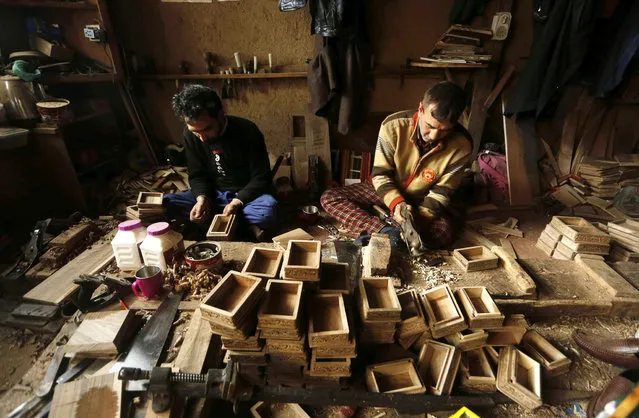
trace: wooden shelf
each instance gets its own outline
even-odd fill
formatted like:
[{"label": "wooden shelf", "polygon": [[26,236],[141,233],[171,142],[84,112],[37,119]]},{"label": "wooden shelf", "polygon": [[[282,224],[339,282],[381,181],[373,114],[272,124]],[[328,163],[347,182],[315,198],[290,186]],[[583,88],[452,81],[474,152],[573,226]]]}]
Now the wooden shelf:
[{"label": "wooden shelf", "polygon": [[43,77],[38,81],[43,84],[57,84],[80,83],[93,83],[114,82],[116,78],[116,75],[111,73],[97,73],[95,74],[89,74],[85,75],[81,74],[59,75],[43,75]]},{"label": "wooden shelf", "polygon": [[307,72],[282,72],[280,73],[268,73],[246,74],[233,74],[229,75],[215,74],[160,74],[138,75],[132,76],[133,79],[142,80],[194,80],[217,79],[272,79],[295,78],[307,78]]},{"label": "wooden shelf", "polygon": [[53,1],[39,0],[0,0],[0,6],[30,7],[33,8],[54,8],[65,9],[88,10],[97,10],[97,5],[84,2]]}]

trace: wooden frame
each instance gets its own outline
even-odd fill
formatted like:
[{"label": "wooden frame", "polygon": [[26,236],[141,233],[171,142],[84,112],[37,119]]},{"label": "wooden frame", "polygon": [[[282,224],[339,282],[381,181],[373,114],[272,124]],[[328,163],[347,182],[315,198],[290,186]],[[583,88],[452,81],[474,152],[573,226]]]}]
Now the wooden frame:
[{"label": "wooden frame", "polygon": [[523,348],[531,357],[541,364],[547,376],[557,376],[568,372],[570,368],[571,362],[566,356],[548,341],[534,330],[528,330],[523,338]]},{"label": "wooden frame", "polygon": [[321,346],[344,345],[348,345],[350,331],[343,296],[340,294],[326,294],[324,295],[316,295],[311,298],[311,306],[309,312],[309,325],[308,334],[309,346],[313,348]]},{"label": "wooden frame", "polygon": [[417,394],[424,393],[426,389],[412,359],[402,359],[394,361],[370,365],[366,369],[366,373],[365,377],[368,390],[372,392],[383,393],[394,393]]},{"label": "wooden frame", "polygon": [[460,389],[470,393],[491,393],[496,391],[496,376],[486,354],[482,348],[479,348],[462,354],[460,365],[460,371],[461,375],[460,382]]},{"label": "wooden frame", "polygon": [[469,328],[474,329],[493,328],[502,326],[505,316],[501,313],[485,287],[459,287],[455,292],[465,312],[468,322]]},{"label": "wooden frame", "polygon": [[419,374],[425,386],[429,392],[435,395],[448,395],[451,393],[453,384],[458,370],[461,356],[461,352],[453,346],[438,342],[433,340],[428,340],[422,347],[419,354],[417,366]]},{"label": "wooden frame", "polygon": [[497,376],[497,389],[523,407],[533,410],[542,405],[541,394],[541,386],[540,365],[527,355],[513,347],[509,346],[502,349],[499,358],[499,364]]},{"label": "wooden frame", "polygon": [[485,346],[488,337],[488,333],[480,329],[467,329],[453,333],[444,337],[448,342],[462,351],[470,351]]},{"label": "wooden frame", "polygon": [[284,261],[282,271],[282,279],[287,279],[306,281],[318,281],[321,258],[321,241],[294,240],[290,240],[284,256]]},{"label": "wooden frame", "polygon": [[255,404],[250,408],[251,416],[254,418],[311,418],[298,404],[290,403],[280,403],[270,404],[260,401]]},{"label": "wooden frame", "polygon": [[423,308],[427,315],[433,338],[440,338],[458,331],[461,331],[467,328],[464,317],[448,285],[441,285],[430,289],[420,296]]},{"label": "wooden frame", "polygon": [[220,241],[228,241],[232,240],[233,236],[236,226],[236,215],[230,215],[226,216],[221,214],[216,214],[213,219],[206,234],[207,239],[215,240]]},{"label": "wooden frame", "polygon": [[467,272],[484,270],[497,268],[499,264],[499,258],[488,249],[482,246],[475,246],[471,247],[461,248],[453,250],[453,258],[462,269]]},{"label": "wooden frame", "polygon": [[268,279],[277,279],[284,251],[277,249],[254,247],[251,252],[241,272],[251,275]]},{"label": "wooden frame", "polygon": [[369,321],[401,321],[401,307],[391,279],[389,278],[361,278],[359,286],[362,318]]},{"label": "wooden frame", "polygon": [[[397,295],[401,308],[401,321],[398,326],[397,330],[398,338],[401,339],[408,336],[417,335],[417,337],[428,329],[423,311],[416,292],[415,290],[408,290],[397,294]],[[405,343],[409,346],[413,344]]]},{"label": "wooden frame", "polygon": [[580,217],[554,216],[551,221],[550,224],[564,236],[578,244],[583,243],[606,245],[610,243],[610,236],[604,233],[595,227],[589,222]]},{"label": "wooden frame", "polygon": [[258,313],[258,324],[259,328],[297,329],[299,324],[300,316],[300,309],[302,297],[303,282],[298,281],[268,280],[266,287],[266,294],[263,300]]},{"label": "wooden frame", "polygon": [[522,314],[514,314],[507,317],[506,318],[502,327],[494,328],[486,328],[485,330],[488,334],[486,344],[490,346],[507,346],[519,344],[527,330],[527,324]]},{"label": "wooden frame", "polygon": [[226,275],[202,301],[200,305],[203,318],[212,323],[218,324],[224,327],[234,328],[243,324],[245,317],[250,311],[253,306],[257,303],[263,292],[262,279],[248,275],[235,271],[229,271]]},{"label": "wooden frame", "polygon": [[137,199],[136,206],[140,209],[145,208],[154,209],[158,207],[162,207],[162,201],[165,193],[157,192],[140,192]]},{"label": "wooden frame", "polygon": [[344,263],[322,262],[321,265],[319,287],[318,293],[340,293],[346,295],[350,294],[350,264]]}]

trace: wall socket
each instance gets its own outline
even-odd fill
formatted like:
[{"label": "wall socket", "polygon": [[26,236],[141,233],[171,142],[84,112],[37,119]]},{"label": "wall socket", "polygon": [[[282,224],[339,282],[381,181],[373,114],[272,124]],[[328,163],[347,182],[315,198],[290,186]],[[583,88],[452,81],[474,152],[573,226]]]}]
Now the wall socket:
[{"label": "wall socket", "polygon": [[91,25],[86,25],[83,30],[84,36],[91,41],[94,42],[102,43],[106,42],[106,32],[102,29],[100,25],[93,24]]}]

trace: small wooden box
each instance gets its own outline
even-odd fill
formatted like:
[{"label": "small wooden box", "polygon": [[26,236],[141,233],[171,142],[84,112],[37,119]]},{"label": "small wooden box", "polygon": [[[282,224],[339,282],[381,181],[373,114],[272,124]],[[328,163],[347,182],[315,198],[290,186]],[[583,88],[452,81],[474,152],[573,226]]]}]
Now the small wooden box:
[{"label": "small wooden box", "polygon": [[389,278],[362,278],[359,285],[360,296],[362,315],[363,319],[371,321],[401,321],[401,307],[391,279]]},{"label": "small wooden box", "polygon": [[297,329],[299,324],[302,295],[303,282],[295,281],[273,280],[268,280],[266,288],[266,294],[263,300],[258,313],[258,326],[262,329],[267,328],[290,329]]},{"label": "small wooden box", "polygon": [[201,302],[200,306],[203,318],[210,322],[233,328],[243,325],[246,315],[257,302],[262,295],[263,291],[262,279],[248,275],[235,271],[230,271]]},{"label": "small wooden box", "polygon": [[523,338],[523,348],[531,357],[541,364],[541,366],[547,376],[557,376],[568,372],[570,368],[571,362],[565,355],[534,330],[528,330]]},{"label": "small wooden box", "polygon": [[136,205],[138,209],[143,208],[154,208],[161,207],[164,194],[159,192],[140,192],[137,201]]},{"label": "small wooden box", "polygon": [[507,346],[519,344],[527,330],[527,324],[523,315],[518,314],[514,314],[509,316],[505,319],[502,327],[494,328],[486,328],[485,330],[488,334],[486,344],[490,346]]},{"label": "small wooden box", "polygon": [[540,365],[531,358],[512,346],[508,346],[503,348],[500,352],[496,386],[498,390],[525,408],[532,410],[536,409],[542,405],[541,394],[541,386]]},{"label": "small wooden box", "polygon": [[451,393],[453,384],[458,370],[461,356],[461,352],[452,346],[432,340],[430,340],[425,343],[420,351],[417,365],[419,373],[423,381],[425,386],[430,393],[437,395],[448,395]]},{"label": "small wooden box", "polygon": [[453,252],[453,258],[463,270],[468,272],[473,271],[477,271],[497,268],[499,263],[499,258],[489,250],[482,246],[474,246],[465,248],[455,249]]},{"label": "small wooden box", "polygon": [[[408,336],[419,335],[426,331],[428,328],[417,294],[415,290],[409,290],[396,294],[401,307],[401,321],[398,326],[397,331],[399,340]],[[413,344],[405,343],[409,346]]]},{"label": "small wooden box", "polygon": [[232,240],[233,236],[236,226],[236,215],[230,215],[226,216],[219,214],[215,215],[208,230],[206,235],[207,239],[221,241],[228,241]]},{"label": "small wooden box", "polygon": [[365,375],[367,388],[370,392],[387,393],[394,393],[417,394],[424,393],[426,389],[412,359],[402,359],[399,360],[367,366]]},{"label": "small wooden box", "polygon": [[461,287],[456,290],[456,294],[463,308],[468,320],[469,328],[474,329],[494,328],[502,326],[504,320],[504,316],[500,311],[488,292],[485,287]]},{"label": "small wooden box", "polygon": [[551,221],[550,224],[564,236],[578,244],[583,243],[606,245],[610,243],[610,236],[601,231],[595,227],[589,222],[580,217],[554,216]]},{"label": "small wooden box", "polygon": [[448,285],[442,285],[430,289],[421,296],[421,300],[424,310],[427,315],[433,338],[440,338],[458,331],[466,329],[467,325],[459,307]]},{"label": "small wooden box", "polygon": [[279,269],[281,264],[284,252],[281,250],[265,248],[254,247],[251,252],[241,272],[251,275],[268,279],[274,279],[278,278]]},{"label": "small wooden box", "polygon": [[459,331],[451,334],[444,337],[448,342],[462,351],[467,351],[477,349],[486,345],[486,342],[488,337],[488,333],[480,329],[466,329],[468,330]]},{"label": "small wooden box", "polygon": [[351,358],[321,358],[317,357],[316,351],[313,349],[309,370],[309,374],[312,376],[341,376],[343,377],[351,375]]},{"label": "small wooden box", "polygon": [[321,262],[321,266],[319,288],[319,293],[340,293],[345,295],[350,294],[351,287],[350,284],[350,266],[346,263]]},{"label": "small wooden box", "polygon": [[460,366],[461,377],[460,382],[460,389],[470,393],[491,393],[496,391],[496,377],[491,365],[486,354],[482,348],[478,348],[464,353],[462,355]]},{"label": "small wooden box", "polygon": [[325,294],[321,295],[316,295],[311,298],[311,304],[309,314],[309,327],[308,331],[309,347],[315,347],[337,345],[347,345],[349,342],[349,335],[350,331],[343,297],[341,294]]},{"label": "small wooden box", "polygon": [[290,403],[276,403],[270,404],[261,401],[252,406],[250,410],[252,418],[311,418],[298,404]]},{"label": "small wooden box", "polygon": [[306,281],[319,281],[319,274],[321,258],[321,241],[290,240],[284,257],[283,272],[282,278],[287,279]]}]

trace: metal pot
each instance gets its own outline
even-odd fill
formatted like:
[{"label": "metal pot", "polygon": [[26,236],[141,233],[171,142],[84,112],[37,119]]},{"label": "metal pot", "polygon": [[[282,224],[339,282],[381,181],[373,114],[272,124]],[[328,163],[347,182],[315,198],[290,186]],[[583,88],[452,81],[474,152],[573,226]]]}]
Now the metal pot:
[{"label": "metal pot", "polygon": [[33,127],[41,119],[37,109],[35,96],[28,87],[26,82],[22,81],[19,77],[11,76],[0,77],[0,103],[4,104],[7,113],[7,117],[14,125],[22,127]]}]

